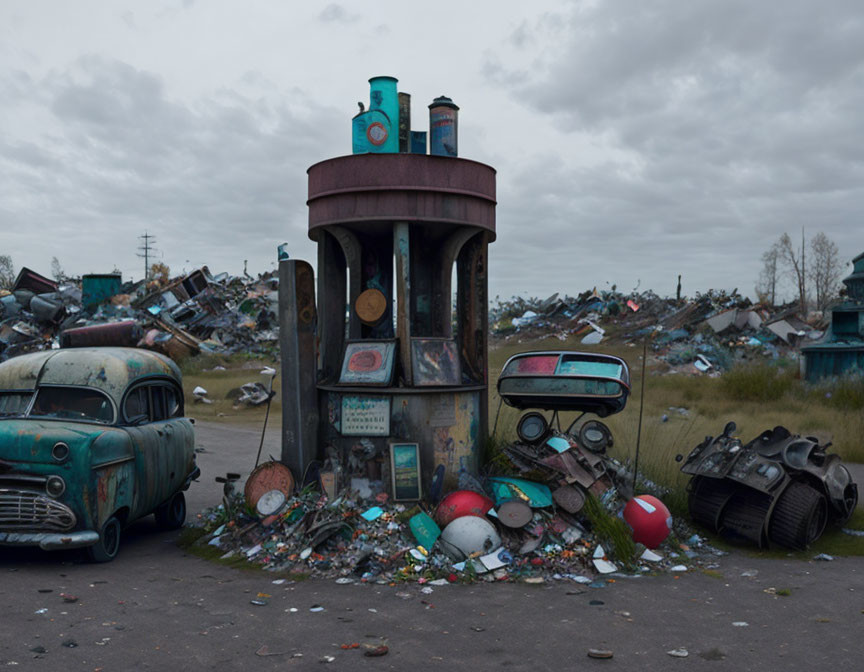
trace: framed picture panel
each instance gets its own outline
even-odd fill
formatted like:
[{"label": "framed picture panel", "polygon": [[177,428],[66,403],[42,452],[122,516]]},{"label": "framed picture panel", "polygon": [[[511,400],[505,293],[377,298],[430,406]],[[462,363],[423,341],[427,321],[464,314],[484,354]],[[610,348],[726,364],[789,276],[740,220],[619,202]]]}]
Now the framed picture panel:
[{"label": "framed picture panel", "polygon": [[411,352],[414,383],[418,386],[453,386],[461,384],[461,369],[459,355],[455,340],[444,338],[411,338]]},{"label": "framed picture panel", "polygon": [[368,385],[375,385],[388,386],[392,382],[395,357],[396,343],[394,339],[384,341],[351,341],[347,343],[339,380],[339,384]]},{"label": "framed picture panel", "polygon": [[394,501],[415,501],[421,498],[421,487],[420,466],[419,443],[400,443],[392,442],[390,446],[390,451],[392,495]]}]

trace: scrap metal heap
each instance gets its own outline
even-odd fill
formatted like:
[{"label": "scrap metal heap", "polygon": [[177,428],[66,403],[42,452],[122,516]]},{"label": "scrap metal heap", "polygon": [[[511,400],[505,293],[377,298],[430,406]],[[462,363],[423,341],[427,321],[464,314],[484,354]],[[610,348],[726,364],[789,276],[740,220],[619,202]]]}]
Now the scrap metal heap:
[{"label": "scrap metal heap", "polygon": [[821,317],[809,324],[796,314],[796,304],[781,306],[755,304],[736,292],[711,290],[694,298],[663,298],[651,291],[626,294],[613,290],[598,291],[594,288],[575,297],[554,295],[546,299],[514,297],[506,301],[497,299],[490,311],[492,341],[526,343],[554,336],[563,341],[576,337],[585,345],[594,345],[609,339],[627,343],[641,340],[650,335],[654,359],[666,364],[670,372],[716,375],[742,360],[758,359],[797,358],[800,348],[822,337],[828,323]]},{"label": "scrap metal heap", "polygon": [[231,353],[239,351],[272,354],[278,347],[278,276],[268,273],[255,278],[250,276],[212,275],[206,266],[178,278],[122,283],[120,274],[86,275],[80,280],[56,282],[26,268],[22,269],[10,290],[0,290],[0,361],[25,353],[60,347],[112,346],[136,346],[159,351],[177,361],[202,352]]},{"label": "scrap metal heap", "polygon": [[[648,524],[662,529],[655,543],[633,544],[640,536],[618,517],[631,523],[626,506],[632,481],[623,465],[605,454],[613,436],[600,420],[578,418],[565,432],[555,427],[559,411],[576,409],[602,417],[623,410],[629,390],[629,371],[622,359],[600,355],[566,352],[541,352],[513,356],[504,367],[498,386],[503,401],[518,408],[553,410],[551,420],[533,409],[524,415],[517,430],[519,439],[501,448],[510,463],[494,458],[479,475],[461,471],[457,489],[442,496],[441,481],[435,481],[423,500],[415,503],[394,502],[384,481],[353,477],[342,489],[332,477],[332,464],[310,465],[300,491],[295,493],[286,468],[274,462],[260,466],[249,477],[242,497],[234,493],[230,479],[222,479],[227,489],[224,503],[199,515],[199,524],[209,532],[199,541],[219,548],[223,558],[241,557],[275,571],[335,578],[341,583],[409,581],[438,583],[477,580],[570,580],[600,588],[607,584],[602,575],[665,569],[685,571],[682,560],[710,566],[721,554],[677,521],[675,533],[688,542],[669,541],[662,555],[652,551],[669,535],[670,515],[659,500],[646,498],[641,507],[655,516]],[[259,472],[285,471],[283,485],[267,492]],[[515,469],[532,478],[509,476]]]}]

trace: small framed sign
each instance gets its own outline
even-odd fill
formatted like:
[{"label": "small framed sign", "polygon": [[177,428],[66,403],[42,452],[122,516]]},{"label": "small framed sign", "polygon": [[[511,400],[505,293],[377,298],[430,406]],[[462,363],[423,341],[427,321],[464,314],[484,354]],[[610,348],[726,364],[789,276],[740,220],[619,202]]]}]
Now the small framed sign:
[{"label": "small framed sign", "polygon": [[392,490],[392,497],[394,501],[418,501],[421,497],[420,462],[419,449],[419,443],[397,443],[390,443],[390,458]]},{"label": "small framed sign", "polygon": [[343,395],[341,406],[341,421],[340,428],[342,436],[388,436],[390,432],[390,397],[376,397],[361,395]]},{"label": "small framed sign", "polygon": [[394,360],[396,343],[393,339],[385,341],[354,341],[347,343],[339,380],[339,384],[390,385],[393,376]]}]

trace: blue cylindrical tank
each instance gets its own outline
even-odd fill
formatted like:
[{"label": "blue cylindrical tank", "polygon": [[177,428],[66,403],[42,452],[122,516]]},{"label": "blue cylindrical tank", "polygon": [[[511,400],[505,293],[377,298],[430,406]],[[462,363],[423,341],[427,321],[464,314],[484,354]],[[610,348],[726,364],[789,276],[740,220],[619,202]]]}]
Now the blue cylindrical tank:
[{"label": "blue cylindrical tank", "polygon": [[376,140],[384,139],[382,143],[374,146],[372,151],[397,153],[399,149],[398,127],[399,119],[399,102],[397,88],[398,79],[388,76],[379,76],[370,79],[370,111],[377,110],[385,114],[390,123],[386,130],[386,138],[376,126],[374,130],[378,133]]},{"label": "blue cylindrical tank", "polygon": [[431,155],[449,156],[454,157],[458,156],[458,112],[459,108],[449,97],[440,96],[429,105],[430,115],[430,127],[429,150]]}]

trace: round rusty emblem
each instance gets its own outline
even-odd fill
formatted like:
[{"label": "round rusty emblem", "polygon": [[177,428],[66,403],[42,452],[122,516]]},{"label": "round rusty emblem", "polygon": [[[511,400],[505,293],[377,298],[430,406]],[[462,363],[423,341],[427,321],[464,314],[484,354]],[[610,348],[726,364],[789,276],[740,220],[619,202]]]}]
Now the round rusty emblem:
[{"label": "round rusty emblem", "polygon": [[289,468],[281,463],[275,462],[266,462],[260,465],[252,471],[245,484],[244,493],[247,504],[254,509],[262,495],[272,490],[280,490],[286,498],[290,496],[294,488],[294,479]]}]

